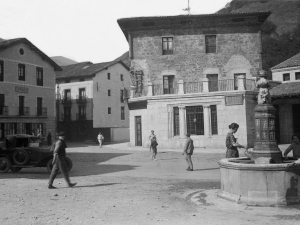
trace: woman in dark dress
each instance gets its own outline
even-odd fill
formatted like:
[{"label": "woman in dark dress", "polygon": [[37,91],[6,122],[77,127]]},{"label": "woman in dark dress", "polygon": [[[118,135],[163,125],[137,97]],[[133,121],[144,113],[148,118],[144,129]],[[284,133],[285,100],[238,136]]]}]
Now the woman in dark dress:
[{"label": "woman in dark dress", "polygon": [[236,133],[239,127],[239,125],[235,123],[233,123],[229,125],[229,129],[230,129],[226,137],[226,145],[227,149],[226,154],[226,158],[238,158],[239,156],[238,148],[246,148],[242,145],[238,144],[236,138],[234,137],[234,133]]}]

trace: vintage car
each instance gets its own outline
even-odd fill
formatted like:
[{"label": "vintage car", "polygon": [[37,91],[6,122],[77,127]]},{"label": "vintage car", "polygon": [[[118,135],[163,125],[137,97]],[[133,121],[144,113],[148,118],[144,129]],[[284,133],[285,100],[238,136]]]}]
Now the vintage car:
[{"label": "vintage car", "polygon": [[[52,169],[52,164],[53,154],[50,150],[50,146],[43,146],[40,138],[32,135],[20,134],[6,136],[4,141],[0,142],[0,173],[5,173],[9,171],[14,172],[19,172],[22,168],[41,167],[46,167],[49,173]],[[66,161],[69,172],[72,167],[72,161],[66,156]]]}]

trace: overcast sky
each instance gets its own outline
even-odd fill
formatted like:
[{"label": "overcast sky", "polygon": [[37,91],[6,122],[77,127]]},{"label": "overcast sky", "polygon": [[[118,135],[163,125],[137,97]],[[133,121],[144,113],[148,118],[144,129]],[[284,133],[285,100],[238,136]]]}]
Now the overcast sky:
[{"label": "overcast sky", "polygon": [[[11,39],[21,37],[25,37],[46,54],[49,56],[63,56],[79,62],[86,61],[90,61],[94,63],[104,62],[113,60],[128,51],[128,44],[122,32],[117,23],[117,19],[122,18],[145,16],[178,15],[187,13],[181,9],[187,8],[188,0],[0,0],[0,38],[7,39]],[[225,6],[230,0],[190,0],[191,14],[209,14],[214,13]]]}]

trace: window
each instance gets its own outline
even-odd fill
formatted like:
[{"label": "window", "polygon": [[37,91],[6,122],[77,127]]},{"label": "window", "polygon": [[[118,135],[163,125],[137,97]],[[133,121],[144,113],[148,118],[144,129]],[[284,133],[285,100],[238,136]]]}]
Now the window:
[{"label": "window", "polygon": [[86,92],[85,88],[80,88],[79,91],[79,98],[80,100],[85,99],[86,93]]},{"label": "window", "polygon": [[209,83],[208,81],[209,87],[209,92],[213,92],[218,91],[218,74],[207,74],[207,76]]},{"label": "window", "polygon": [[65,79],[65,83],[70,83],[70,80],[68,78],[66,81]]},{"label": "window", "polygon": [[179,120],[179,109],[178,107],[174,107],[173,109],[174,117],[173,115],[174,121],[174,136],[179,135],[180,135]]},{"label": "window", "polygon": [[111,96],[111,90],[108,90],[108,96]]},{"label": "window", "polygon": [[121,107],[121,120],[125,120],[125,107]]},{"label": "window", "polygon": [[123,74],[120,75],[120,80],[123,81],[124,79],[123,78]]},{"label": "window", "polygon": [[4,94],[0,94],[0,115],[4,115],[5,113],[5,95]]},{"label": "window", "polygon": [[24,114],[25,109],[24,111],[25,106],[24,108],[25,104],[25,97],[23,96],[19,96],[19,115],[24,115]]},{"label": "window", "polygon": [[289,81],[290,79],[290,73],[287,73],[283,74],[283,81]]},{"label": "window", "polygon": [[36,68],[36,73],[37,85],[39,86],[43,86],[43,69],[41,68]]},{"label": "window", "polygon": [[81,120],[85,120],[86,118],[86,107],[84,106],[79,106],[78,109],[79,114],[78,112],[78,118],[76,119]]},{"label": "window", "polygon": [[300,80],[300,72],[296,72],[295,75],[295,80]]},{"label": "window", "polygon": [[18,79],[22,81],[25,81],[25,65],[23,64],[19,64],[18,67]]},{"label": "window", "polygon": [[206,53],[216,53],[216,35],[206,35],[205,38]]},{"label": "window", "polygon": [[71,107],[64,107],[64,113],[63,120],[66,121],[70,121],[71,119]]},{"label": "window", "polygon": [[216,105],[212,105],[210,106],[211,112],[211,121],[212,135],[217,135],[218,133],[217,118],[217,109]]},{"label": "window", "polygon": [[120,90],[120,100],[123,104],[124,100],[124,90]]},{"label": "window", "polygon": [[190,106],[186,107],[186,115],[187,133],[188,133],[192,135],[204,135],[204,123],[203,110],[203,106]]},{"label": "window", "polygon": [[111,114],[111,107],[108,107],[108,114]]},{"label": "window", "polygon": [[107,73],[107,79],[110,80],[110,73]]},{"label": "window", "polygon": [[172,55],[173,53],[173,38],[171,37],[163,37],[162,40],[162,54],[165,55]]},{"label": "window", "polygon": [[[234,74],[234,90],[238,90],[238,78],[240,75],[244,75],[242,76],[246,77],[246,74],[244,73],[240,73],[238,74]],[[244,82],[246,81],[245,79]],[[245,83],[244,84],[245,86]]]},{"label": "window", "polygon": [[2,61],[0,61],[0,81],[4,81],[4,62]]},{"label": "window", "polygon": [[42,98],[41,97],[37,97],[37,114],[38,116],[42,116]]},{"label": "window", "polygon": [[164,94],[174,94],[174,77],[173,75],[171,76],[163,76],[163,84]]}]

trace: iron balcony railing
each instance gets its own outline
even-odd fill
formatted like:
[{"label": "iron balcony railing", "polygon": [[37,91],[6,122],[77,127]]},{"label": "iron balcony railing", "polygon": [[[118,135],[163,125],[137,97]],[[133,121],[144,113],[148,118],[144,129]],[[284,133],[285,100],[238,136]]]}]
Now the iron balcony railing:
[{"label": "iron balcony railing", "polygon": [[7,116],[8,114],[8,106],[0,106],[0,116]]},{"label": "iron balcony railing", "polygon": [[191,93],[199,93],[203,92],[203,82],[186,82],[186,84],[185,82],[183,86],[184,90],[184,93],[188,94]]},{"label": "iron balcony railing", "polygon": [[153,95],[155,96],[159,95],[172,94],[177,94],[178,92],[178,85],[174,83],[174,87],[167,87],[161,84],[159,85],[153,85]]},{"label": "iron balcony railing", "polygon": [[18,107],[18,115],[21,116],[29,116],[30,115],[30,111],[29,107]]},{"label": "iron balcony railing", "polygon": [[77,113],[76,116],[76,120],[86,120],[86,114],[81,114]]},{"label": "iron balcony railing", "polygon": [[43,107],[38,107],[36,112],[38,113],[35,115],[40,116],[47,116],[47,108]]},{"label": "iron balcony railing", "polygon": [[72,104],[72,100],[71,96],[63,96],[61,100],[62,104],[66,104],[67,105]]},{"label": "iron balcony railing", "polygon": [[87,96],[83,95],[77,95],[76,98],[76,102],[79,104],[86,104],[87,100]]},{"label": "iron balcony railing", "polygon": [[71,114],[61,114],[61,120],[64,121],[71,121]]}]

